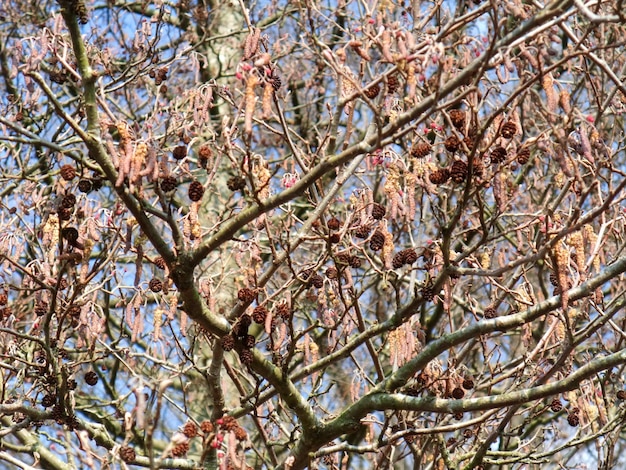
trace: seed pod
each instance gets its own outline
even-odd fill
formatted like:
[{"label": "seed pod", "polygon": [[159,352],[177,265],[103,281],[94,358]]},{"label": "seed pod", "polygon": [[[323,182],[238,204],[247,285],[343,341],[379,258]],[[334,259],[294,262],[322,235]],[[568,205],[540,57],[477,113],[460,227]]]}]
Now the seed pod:
[{"label": "seed pod", "polygon": [[201,200],[204,194],[204,187],[199,181],[195,180],[190,183],[188,191],[188,195],[190,200],[196,202]]},{"label": "seed pod", "polygon": [[449,112],[450,119],[454,127],[460,131],[463,132],[465,125],[466,120],[465,111],[458,109],[454,109]]},{"label": "seed pod", "polygon": [[76,170],[74,166],[69,164],[68,164],[61,166],[60,173],[62,178],[67,181],[70,181],[76,177]]},{"label": "seed pod", "polygon": [[419,142],[411,148],[411,152],[410,153],[412,157],[419,158],[423,158],[427,156],[431,151],[432,148],[431,145],[425,142]]},{"label": "seed pod", "polygon": [[459,138],[455,135],[450,135],[444,142],[444,146],[448,151],[453,153],[457,151],[460,147],[461,146],[461,142]]}]

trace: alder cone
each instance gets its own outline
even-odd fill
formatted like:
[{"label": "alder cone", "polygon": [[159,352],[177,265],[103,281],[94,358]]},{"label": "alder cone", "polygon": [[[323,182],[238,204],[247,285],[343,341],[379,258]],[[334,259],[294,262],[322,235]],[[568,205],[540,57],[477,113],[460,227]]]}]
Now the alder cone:
[{"label": "alder cone", "polygon": [[236,440],[242,441],[246,440],[247,436],[247,433],[242,427],[238,426],[233,430]]},{"label": "alder cone", "polygon": [[411,156],[415,157],[416,158],[423,158],[427,156],[431,151],[432,149],[431,145],[425,142],[421,142],[416,144],[411,148]]},{"label": "alder cone", "polygon": [[464,182],[467,177],[468,172],[468,168],[466,163],[460,160],[455,160],[452,165],[450,170],[450,174],[451,178],[455,183],[459,184]]},{"label": "alder cone", "polygon": [[149,288],[151,291],[156,293],[161,292],[163,288],[163,284],[161,280],[157,278],[152,278],[149,282]]},{"label": "alder cone", "polygon": [[161,190],[167,193],[173,191],[177,188],[178,184],[176,178],[172,176],[168,176],[163,178],[160,182],[160,186]]},{"label": "alder cone", "polygon": [[232,191],[243,190],[246,186],[246,182],[244,178],[240,176],[232,176],[227,182],[227,187]]},{"label": "alder cone", "polygon": [[160,257],[157,257],[154,261],[154,263],[159,269],[164,270],[166,266],[166,264],[164,258]]},{"label": "alder cone", "polygon": [[199,181],[195,180],[190,183],[188,191],[188,195],[190,200],[194,202],[200,201],[204,194],[204,187]]},{"label": "alder cone", "polygon": [[63,238],[67,240],[70,244],[73,244],[77,242],[79,235],[78,231],[76,228],[72,227],[66,227],[62,229],[62,234]]},{"label": "alder cone", "polygon": [[188,442],[183,442],[178,444],[173,447],[171,452],[172,456],[177,457],[181,457],[185,455],[186,455],[189,450],[190,447]]},{"label": "alder cone", "polygon": [[349,258],[349,266],[352,268],[356,269],[360,267],[361,267],[362,263],[360,258],[358,256],[354,255]]},{"label": "alder cone", "polygon": [[448,151],[453,153],[457,151],[460,147],[461,146],[461,142],[459,138],[455,135],[450,135],[444,142],[444,146]]},{"label": "alder cone", "polygon": [[395,75],[390,75],[387,79],[387,93],[390,95],[394,93],[399,89],[400,83],[397,76]]},{"label": "alder cone", "polygon": [[200,428],[205,435],[212,433],[214,431],[214,427],[212,423],[208,420],[201,421]]},{"label": "alder cone", "polygon": [[365,239],[369,236],[371,229],[370,225],[368,224],[364,224],[359,226],[358,226],[355,231],[355,235],[356,237],[361,239]]},{"label": "alder cone", "polygon": [[382,231],[378,230],[376,230],[372,236],[370,242],[370,248],[374,251],[379,251],[383,246],[385,242],[385,237]]},{"label": "alder cone", "polygon": [[616,394],[616,398],[619,400],[625,400],[626,398],[626,391],[624,390],[619,390]]},{"label": "alder cone", "polygon": [[514,136],[517,132],[517,125],[512,120],[508,120],[508,121],[504,123],[501,129],[501,135],[505,138],[510,138]]},{"label": "alder cone", "polygon": [[184,145],[180,145],[176,147],[175,147],[172,153],[173,158],[176,160],[180,160],[184,159],[187,155],[187,147]]},{"label": "alder cone", "polygon": [[182,431],[185,436],[191,439],[195,437],[198,433],[198,428],[195,423],[191,422],[187,422],[184,426]]},{"label": "alder cone", "polygon": [[244,349],[239,352],[239,356],[242,363],[243,364],[248,365],[252,364],[253,360],[253,353],[248,349]]},{"label": "alder cone", "polygon": [[574,427],[578,426],[580,423],[580,418],[577,413],[570,413],[567,418],[568,424],[569,424]]},{"label": "alder cone", "polygon": [[435,293],[432,284],[428,284],[421,289],[421,295],[424,300],[429,302],[433,300],[434,299]]},{"label": "alder cone", "polygon": [[260,324],[264,324],[267,316],[268,312],[267,308],[263,306],[258,306],[256,307],[255,307],[252,314],[252,318],[255,323]]},{"label": "alder cone", "polygon": [[73,165],[68,164],[64,165],[60,168],[60,174],[63,179],[67,181],[69,181],[73,180],[76,176],[76,169]]},{"label": "alder cone", "polygon": [[224,335],[220,340],[221,346],[224,351],[230,351],[234,348],[235,342],[235,338],[231,335]]},{"label": "alder cone", "polygon": [[404,261],[405,264],[412,264],[416,262],[418,258],[418,256],[414,248],[410,248],[401,251]]},{"label": "alder cone", "polygon": [[79,180],[78,184],[77,186],[79,191],[83,193],[88,193],[92,190],[93,186],[91,180],[83,178],[84,179]]},{"label": "alder cone", "polygon": [[404,260],[401,252],[395,254],[392,260],[392,265],[394,269],[396,269],[401,268],[404,264]]},{"label": "alder cone", "polygon": [[375,84],[365,90],[364,91],[365,96],[370,99],[373,99],[377,97],[380,91],[380,86],[377,84]]},{"label": "alder cone", "polygon": [[247,334],[243,337],[242,342],[243,346],[248,349],[252,349],[255,345],[256,341],[256,338],[252,335]]},{"label": "alder cone", "polygon": [[436,185],[440,185],[446,183],[450,178],[450,170],[447,168],[439,168],[429,174],[429,179],[432,183]]},{"label": "alder cone", "polygon": [[460,387],[455,387],[452,391],[452,397],[455,399],[462,399],[465,395],[465,391]]},{"label": "alder cone", "polygon": [[126,446],[122,446],[120,449],[120,453],[119,453],[121,460],[127,463],[131,463],[135,461],[136,457],[136,453],[134,449],[132,447]]},{"label": "alder cone", "polygon": [[497,146],[499,147],[494,148],[491,153],[490,156],[491,162],[496,164],[501,163],[505,160],[507,156],[507,152],[505,148],[501,146]]},{"label": "alder cone", "polygon": [[385,216],[386,212],[386,208],[382,205],[378,203],[374,203],[372,209],[372,217],[376,220],[380,220]]},{"label": "alder cone", "polygon": [[450,119],[452,123],[455,128],[461,131],[464,129],[466,120],[465,111],[458,109],[454,109],[449,112]]},{"label": "alder cone", "polygon": [[523,147],[518,150],[516,157],[516,161],[521,165],[524,165],[529,161],[530,157],[530,149],[527,147]]},{"label": "alder cone", "polygon": [[484,318],[488,319],[492,319],[496,317],[497,315],[495,308],[491,307],[487,307],[484,311]]},{"label": "alder cone", "polygon": [[98,382],[98,377],[95,371],[90,371],[85,374],[84,378],[86,383],[91,386],[95,386]]},{"label": "alder cone", "polygon": [[465,378],[462,383],[462,387],[467,390],[473,389],[475,385],[474,380],[470,378]]},{"label": "alder cone", "polygon": [[309,284],[318,289],[323,287],[323,277],[318,274],[314,274],[309,278],[308,282]]},{"label": "alder cone", "polygon": [[327,221],[327,225],[330,230],[337,230],[341,227],[341,223],[338,218],[334,217],[332,217]]},{"label": "alder cone", "polygon": [[243,302],[244,303],[249,303],[255,300],[257,296],[256,292],[253,290],[249,288],[243,288],[239,290],[237,295],[239,300]]},{"label": "alder cone", "polygon": [[560,400],[559,399],[555,399],[551,402],[550,406],[551,410],[556,413],[562,410],[563,406]]}]

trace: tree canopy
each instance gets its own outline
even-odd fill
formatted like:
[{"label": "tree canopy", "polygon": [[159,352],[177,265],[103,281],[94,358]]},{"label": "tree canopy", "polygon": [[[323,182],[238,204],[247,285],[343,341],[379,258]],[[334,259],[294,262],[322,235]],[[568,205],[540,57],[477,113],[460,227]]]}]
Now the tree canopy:
[{"label": "tree canopy", "polygon": [[624,468],[626,329],[625,177],[626,33],[623,1],[611,0],[485,1],[299,0],[295,1],[191,0],[5,0],[0,7],[0,369],[0,459],[7,468],[298,469]]}]

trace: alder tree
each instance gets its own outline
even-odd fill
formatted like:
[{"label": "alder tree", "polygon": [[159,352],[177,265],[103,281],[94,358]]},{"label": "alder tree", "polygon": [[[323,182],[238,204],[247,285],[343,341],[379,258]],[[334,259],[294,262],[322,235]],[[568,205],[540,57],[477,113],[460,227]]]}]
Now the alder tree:
[{"label": "alder tree", "polygon": [[181,469],[488,469],[625,468],[626,224],[626,16],[622,0],[393,1],[389,0],[286,1],[200,0],[4,0],[0,6],[0,392],[0,459],[2,468],[81,469],[120,468]]}]

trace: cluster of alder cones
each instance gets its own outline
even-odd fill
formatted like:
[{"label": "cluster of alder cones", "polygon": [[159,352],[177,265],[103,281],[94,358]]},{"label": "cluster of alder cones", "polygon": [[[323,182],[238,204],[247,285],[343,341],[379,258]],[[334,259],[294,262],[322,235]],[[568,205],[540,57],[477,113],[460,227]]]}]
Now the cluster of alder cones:
[{"label": "cluster of alder cones", "polygon": [[[477,144],[476,139],[479,129],[474,125],[468,126],[465,110],[459,109],[452,109],[447,113],[454,129],[451,134],[447,136],[443,143],[445,150],[454,155],[461,151],[472,153]],[[448,167],[440,167],[430,172],[429,179],[434,185],[441,185],[450,180],[457,184],[465,182],[468,176],[469,166],[467,162],[456,157]],[[508,152],[506,148],[499,142],[491,151],[473,159],[473,174],[479,177],[482,173],[483,159],[487,159],[495,166],[508,160]],[[503,122],[498,131],[498,136],[504,139],[511,139],[518,133],[518,125],[510,119]],[[411,157],[419,159],[424,158],[432,152],[432,146],[428,142],[420,141],[413,145],[410,151]],[[530,159],[530,148],[524,145],[518,148],[515,158],[518,164],[525,165]],[[463,138],[459,138],[459,132]]]}]

